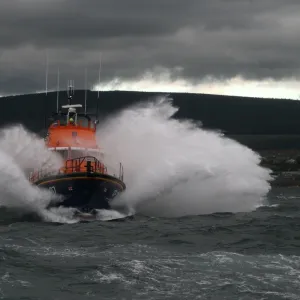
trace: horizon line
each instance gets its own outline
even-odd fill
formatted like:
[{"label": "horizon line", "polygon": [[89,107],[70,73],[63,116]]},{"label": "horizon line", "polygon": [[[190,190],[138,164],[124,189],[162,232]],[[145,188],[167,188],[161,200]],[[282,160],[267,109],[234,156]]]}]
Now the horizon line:
[{"label": "horizon line", "polygon": [[[74,91],[85,91],[98,93],[115,92],[143,93],[154,94],[156,93],[161,94],[181,94],[202,95],[208,95],[222,97],[246,98],[257,99],[283,100],[294,101],[299,101],[299,99],[287,98],[276,98],[260,96],[244,96],[225,94],[200,93],[194,92],[174,92],[170,91],[166,92],[160,91],[154,91],[132,90],[120,89],[108,90],[84,89],[80,88],[82,89],[74,89]],[[63,92],[67,92],[67,89],[65,89],[60,90],[54,89],[48,90],[50,89],[43,91],[42,91],[23,93],[24,94],[18,93],[6,94],[0,95],[0,98],[4,98],[22,96],[26,96],[39,94],[43,94],[47,97],[49,93],[57,93],[59,90],[59,93]]]}]

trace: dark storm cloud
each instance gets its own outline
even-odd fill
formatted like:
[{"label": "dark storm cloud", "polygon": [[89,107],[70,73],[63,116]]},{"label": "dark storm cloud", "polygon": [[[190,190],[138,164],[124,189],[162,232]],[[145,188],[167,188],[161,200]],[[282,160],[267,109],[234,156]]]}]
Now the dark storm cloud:
[{"label": "dark storm cloud", "polygon": [[299,75],[299,62],[298,57],[300,50],[299,18],[300,2],[296,0],[156,0],[149,1],[133,0],[0,0],[0,92],[26,92],[44,89],[45,65],[45,53],[47,48],[49,60],[49,86],[54,88],[56,80],[55,74],[59,66],[63,85],[68,78],[74,78],[78,89],[84,85],[84,67],[88,68],[89,84],[97,80],[99,54],[101,50],[103,59],[103,80],[109,80],[116,76],[127,79],[139,77],[147,70],[160,66],[172,70],[181,66],[181,73],[174,72],[174,76],[182,76],[194,82],[209,76],[226,79],[239,75],[253,79],[271,78],[280,79]]}]

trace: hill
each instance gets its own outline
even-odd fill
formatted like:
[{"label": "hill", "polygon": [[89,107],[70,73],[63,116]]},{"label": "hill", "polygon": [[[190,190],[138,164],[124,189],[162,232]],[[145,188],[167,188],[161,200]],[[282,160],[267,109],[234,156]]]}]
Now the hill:
[{"label": "hill", "polygon": [[[199,120],[203,123],[203,127],[209,129],[217,129],[223,131],[226,135],[231,136],[245,144],[253,148],[287,148],[300,147],[300,118],[300,102],[295,100],[275,99],[269,99],[245,97],[211,95],[203,94],[170,93],[170,97],[174,99],[174,105],[180,108],[175,117],[180,119],[185,118]],[[22,123],[30,130],[38,133],[42,132],[45,127],[45,113],[48,117],[52,112],[56,110],[56,92],[51,92],[47,94],[34,94],[4,97],[0,99],[2,106],[0,113],[0,126],[16,123]],[[97,96],[97,92],[87,91],[88,107],[88,111],[95,111],[98,102],[101,116],[106,116],[132,104],[149,100],[149,98],[159,95],[159,93],[118,91],[100,92],[100,97],[98,101]],[[75,90],[74,102],[84,104],[84,90]],[[66,91],[60,91],[60,105],[66,104]]]}]

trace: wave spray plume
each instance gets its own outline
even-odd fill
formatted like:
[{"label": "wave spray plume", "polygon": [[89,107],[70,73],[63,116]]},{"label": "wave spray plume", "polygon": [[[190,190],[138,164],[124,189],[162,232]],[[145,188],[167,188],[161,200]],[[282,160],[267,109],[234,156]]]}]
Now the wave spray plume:
[{"label": "wave spray plume", "polygon": [[59,201],[61,197],[58,197],[49,191],[30,184],[27,177],[30,169],[43,167],[50,171],[58,169],[61,165],[62,161],[58,154],[51,152],[45,147],[44,140],[36,135],[28,131],[22,125],[17,125],[1,129],[0,134],[0,207],[4,207],[18,210],[20,214],[33,213],[37,215],[42,219],[46,221],[63,222],[68,222],[66,218],[48,210],[46,208],[50,201]]},{"label": "wave spray plume", "polygon": [[154,101],[133,106],[124,110],[101,124],[98,129],[98,142],[104,149],[106,153],[106,163],[110,165],[117,161],[123,162],[127,189],[124,194],[114,199],[112,203],[113,207],[118,208],[125,207],[132,211],[151,216],[178,217],[176,216],[207,214],[217,212],[232,212],[251,211],[261,205],[270,188],[269,180],[271,180],[270,170],[260,167],[260,157],[257,153],[233,140],[225,137],[220,133],[202,129],[197,123],[188,120],[180,121],[172,118],[179,109],[172,105],[172,99],[165,97],[159,97]]}]

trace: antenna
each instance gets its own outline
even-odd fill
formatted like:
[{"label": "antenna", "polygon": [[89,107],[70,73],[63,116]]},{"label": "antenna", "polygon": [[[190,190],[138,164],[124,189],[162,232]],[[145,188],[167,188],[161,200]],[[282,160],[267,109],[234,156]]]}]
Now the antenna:
[{"label": "antenna", "polygon": [[[48,85],[48,51],[46,48],[46,67],[45,82],[46,80],[45,85],[46,85],[45,92],[45,93],[47,97]],[[45,96],[44,105],[44,129],[46,129],[47,121],[47,116],[46,118],[47,110],[47,103],[46,98]]]},{"label": "antenna", "polygon": [[46,50],[46,79],[45,77],[46,83],[46,91],[45,92],[47,97],[48,83],[48,50]]},{"label": "antenna", "polygon": [[85,113],[86,115],[87,103],[87,70],[85,67]]},{"label": "antenna", "polygon": [[59,69],[58,67],[57,80],[57,114],[59,110]]},{"label": "antenna", "polygon": [[98,89],[98,98],[99,100],[99,95],[100,85],[100,81],[101,67],[101,54],[100,52],[99,63],[99,74]]},{"label": "antenna", "polygon": [[[100,83],[101,67],[101,63],[102,53],[100,53],[99,62],[99,75],[98,90],[97,104],[96,107],[96,118],[98,118],[98,114],[99,100]],[[97,120],[96,121],[97,123]]]}]

